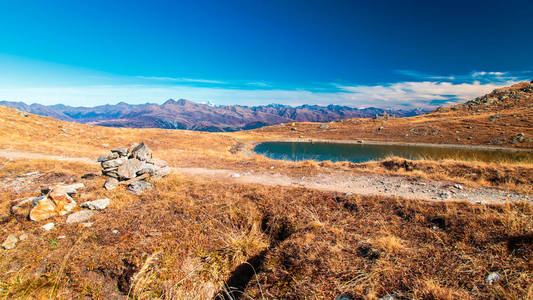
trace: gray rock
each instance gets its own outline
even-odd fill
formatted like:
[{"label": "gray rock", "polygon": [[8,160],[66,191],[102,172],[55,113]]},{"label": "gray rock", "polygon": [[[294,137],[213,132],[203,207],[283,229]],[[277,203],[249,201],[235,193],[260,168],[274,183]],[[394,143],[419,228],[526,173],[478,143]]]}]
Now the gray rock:
[{"label": "gray rock", "polygon": [[112,149],[111,152],[116,153],[121,156],[128,156],[129,150],[127,147],[118,147],[120,148]]},{"label": "gray rock", "polygon": [[111,171],[104,171],[106,170],[102,171],[102,174],[106,176],[111,177],[118,179],[119,177],[117,172],[115,171],[117,170]]},{"label": "gray rock", "polygon": [[22,241],[28,238],[30,236],[26,233],[24,233],[19,236],[19,240]]},{"label": "gray rock", "polygon": [[232,178],[238,178],[242,176],[238,173],[234,173],[230,175]]},{"label": "gray rock", "polygon": [[154,175],[157,169],[159,169],[160,168],[154,165],[149,163],[145,163],[142,169],[137,172],[137,175],[141,175],[146,174]]},{"label": "gray rock", "polygon": [[[123,157],[121,157],[119,158],[102,162],[101,166],[105,169],[111,168],[118,167],[127,161],[127,158]],[[119,155],[115,153],[115,155],[116,155],[118,156]]]},{"label": "gray rock", "polygon": [[158,159],[152,159],[151,158],[150,163],[158,167],[167,167],[168,165],[166,161]]},{"label": "gray rock", "polygon": [[82,183],[77,183],[75,184],[74,184],[62,186],[60,187],[68,194],[74,194],[76,193],[78,189],[84,188],[86,186]]},{"label": "gray rock", "polygon": [[97,158],[98,163],[99,162],[103,162],[111,160],[118,158],[119,158],[119,155],[116,153],[110,153],[108,154],[102,155]]},{"label": "gray rock", "polygon": [[19,240],[14,234],[10,234],[2,244],[2,247],[7,250],[13,249],[16,245]]},{"label": "gray rock", "polygon": [[152,152],[144,142],[134,148],[133,149],[131,153],[132,157],[142,161],[149,161],[152,157]]},{"label": "gray rock", "polygon": [[172,170],[168,167],[163,167],[161,168],[156,168],[154,174],[153,172],[153,176],[160,177],[164,177],[169,175],[171,171]]},{"label": "gray rock", "polygon": [[139,195],[141,194],[146,190],[152,189],[153,187],[153,185],[145,181],[141,180],[140,181],[136,181],[130,184],[129,183],[128,190],[133,194]]},{"label": "gray rock", "polygon": [[101,144],[102,147],[107,148],[109,147],[109,144]]},{"label": "gray rock", "polygon": [[319,129],[328,129],[329,127],[329,125],[325,124],[321,124],[319,127]]},{"label": "gray rock", "polygon": [[107,179],[104,185],[104,187],[106,190],[110,190],[115,189],[119,182],[118,179],[111,177]]},{"label": "gray rock", "polygon": [[491,285],[501,280],[502,278],[502,277],[499,273],[495,272],[491,272],[493,273],[488,274],[485,280],[485,282],[487,285]]},{"label": "gray rock", "polygon": [[135,178],[138,171],[142,170],[144,168],[145,164],[145,163],[135,158],[133,158],[128,160],[123,164],[119,167],[117,171],[119,178],[124,179],[128,179]]},{"label": "gray rock", "polygon": [[397,300],[395,299],[397,298],[392,295],[386,295],[380,298],[377,299],[379,300]]},{"label": "gray rock", "polygon": [[41,225],[41,229],[46,230],[44,231],[48,231],[54,228],[55,226],[55,224],[53,223],[48,223],[46,224],[42,226]]},{"label": "gray rock", "polygon": [[68,224],[79,223],[84,222],[90,219],[94,214],[92,211],[87,210],[84,210],[80,211],[73,213],[67,217],[66,223]]},{"label": "gray rock", "polygon": [[82,208],[86,208],[92,210],[102,210],[106,208],[110,203],[110,200],[107,198],[102,198],[104,199],[93,200],[95,201],[90,201],[83,203],[80,205]]}]

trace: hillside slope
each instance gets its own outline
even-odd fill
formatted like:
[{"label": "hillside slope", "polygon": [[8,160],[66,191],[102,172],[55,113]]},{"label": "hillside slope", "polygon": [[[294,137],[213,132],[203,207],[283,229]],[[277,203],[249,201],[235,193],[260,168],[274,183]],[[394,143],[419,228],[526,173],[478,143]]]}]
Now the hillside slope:
[{"label": "hillside slope", "polygon": [[479,145],[522,148],[533,148],[533,83],[522,82],[513,86],[496,90],[486,95],[474,99],[463,104],[440,108],[427,114],[406,118],[383,117],[370,119],[348,119],[326,124],[298,123],[292,131],[290,125],[278,125],[254,130],[248,133],[256,138],[276,139],[291,138],[304,138],[342,140],[361,140],[390,141],[414,143],[452,144],[469,145]]}]

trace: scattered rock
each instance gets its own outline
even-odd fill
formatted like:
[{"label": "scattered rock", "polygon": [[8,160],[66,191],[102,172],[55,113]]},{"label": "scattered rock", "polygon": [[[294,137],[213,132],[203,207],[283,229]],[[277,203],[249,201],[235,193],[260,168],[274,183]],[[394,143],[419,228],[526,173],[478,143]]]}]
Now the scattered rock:
[{"label": "scattered rock", "polygon": [[141,144],[134,148],[133,149],[131,155],[132,157],[142,161],[146,161],[152,158],[152,152],[144,142],[141,143]]},{"label": "scattered rock", "polygon": [[67,237],[64,235],[60,235],[62,236],[58,236],[58,239],[64,239]]},{"label": "scattered rock", "polygon": [[119,231],[115,229],[116,230],[112,230],[112,233],[117,234],[119,233]]},{"label": "scattered rock", "polygon": [[238,173],[234,173],[230,175],[232,178],[238,178],[242,176]]},{"label": "scattered rock", "polygon": [[455,184],[454,186],[456,189],[463,190],[463,187],[459,184]]},{"label": "scattered rock", "polygon": [[487,285],[491,285],[501,280],[502,278],[502,277],[499,273],[495,272],[491,272],[493,273],[488,274],[485,280],[485,282]]},{"label": "scattered rock", "polygon": [[36,221],[44,220],[53,216],[57,215],[56,206],[53,200],[45,196],[43,196],[36,199],[31,203],[35,205],[31,210],[29,215],[31,220]]},{"label": "scattered rock", "polygon": [[321,124],[319,127],[319,129],[328,129],[329,127],[329,125],[325,124]]},{"label": "scattered rock", "polygon": [[344,294],[345,295],[341,295],[335,298],[334,300],[352,300],[352,297],[348,295]]},{"label": "scattered rock", "polygon": [[97,175],[96,174],[88,173],[89,174],[85,174],[81,176],[81,179],[90,180],[94,179]]},{"label": "scattered rock", "polygon": [[141,170],[145,167],[145,163],[135,158],[133,158],[128,160],[118,168],[117,173],[120,179],[129,180],[127,179],[135,178],[137,174],[137,172]]},{"label": "scattered rock", "polygon": [[123,147],[112,149],[110,154],[100,156],[99,160],[103,169],[102,174],[109,177],[104,186],[108,190],[114,189],[119,184],[130,185],[129,190],[133,193],[140,193],[144,190],[152,187],[152,185],[145,181],[138,183],[133,183],[133,181],[139,181],[150,176],[164,177],[170,174],[171,170],[165,161],[153,159],[152,152],[144,142],[140,144],[133,143],[129,148]]},{"label": "scattered rock", "polygon": [[107,179],[104,185],[105,189],[107,190],[111,190],[115,188],[118,184],[119,183],[118,179],[111,177]]},{"label": "scattered rock", "polygon": [[14,234],[10,234],[2,244],[2,247],[7,250],[13,249],[15,247],[19,240]]},{"label": "scattered rock", "polygon": [[118,147],[120,148],[112,149],[111,151],[112,153],[116,153],[120,156],[123,157],[128,156],[129,150],[127,147]]},{"label": "scattered rock", "polygon": [[392,295],[386,295],[380,298],[377,299],[379,300],[396,300],[396,297]]},{"label": "scattered rock", "polygon": [[109,147],[109,144],[101,144],[102,147],[107,148]]},{"label": "scattered rock", "polygon": [[153,188],[152,184],[142,180],[138,181],[136,181],[128,185],[128,190],[133,194],[139,195],[141,194],[146,190],[152,189]]},{"label": "scattered rock", "polygon": [[20,235],[19,238],[20,241],[26,240],[29,236],[27,233],[24,233]]},{"label": "scattered rock", "polygon": [[92,211],[87,210],[83,210],[70,214],[67,218],[66,223],[68,224],[79,223],[84,222],[90,219],[94,214]]},{"label": "scattered rock", "polygon": [[89,228],[87,227],[92,227],[93,226],[93,222],[85,222],[81,223],[83,226]]},{"label": "scattered rock", "polygon": [[115,153],[112,153],[108,154],[102,155],[97,158],[97,162],[103,162],[116,159],[119,158],[119,154]]},{"label": "scattered rock", "polygon": [[[101,164],[104,169],[108,169],[118,167],[120,166],[128,160],[126,157],[121,157],[119,158],[118,158],[102,162],[102,164]],[[117,153],[116,155],[118,156]]]},{"label": "scattered rock", "polygon": [[53,223],[48,223],[46,224],[42,226],[41,225],[41,229],[46,230],[44,231],[49,231],[55,227],[55,224]]},{"label": "scattered rock", "polygon": [[86,208],[92,210],[102,210],[106,208],[110,203],[110,200],[107,198],[102,198],[104,199],[93,200],[95,201],[90,201],[83,203],[80,205],[82,208]]}]

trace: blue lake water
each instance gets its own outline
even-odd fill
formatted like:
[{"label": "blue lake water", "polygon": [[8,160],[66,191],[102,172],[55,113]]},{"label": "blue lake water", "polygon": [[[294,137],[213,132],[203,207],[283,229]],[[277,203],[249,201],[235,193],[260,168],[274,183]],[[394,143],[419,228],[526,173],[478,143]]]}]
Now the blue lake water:
[{"label": "blue lake water", "polygon": [[461,149],[441,147],[402,145],[349,144],[306,142],[265,142],[255,146],[255,152],[273,159],[295,161],[307,160],[326,161],[336,161],[365,162],[373,160],[381,160],[391,155],[411,159],[422,159],[420,158],[435,160],[447,159],[480,161],[487,162],[533,162],[533,154],[526,152],[518,152],[487,150],[469,149]]}]

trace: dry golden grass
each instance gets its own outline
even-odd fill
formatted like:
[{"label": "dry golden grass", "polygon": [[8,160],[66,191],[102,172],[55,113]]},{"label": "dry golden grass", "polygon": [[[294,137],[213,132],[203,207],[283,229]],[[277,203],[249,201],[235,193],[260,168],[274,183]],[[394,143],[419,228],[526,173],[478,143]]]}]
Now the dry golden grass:
[{"label": "dry golden grass", "polygon": [[[131,195],[122,187],[112,191],[100,189],[104,179],[80,180],[79,175],[95,171],[95,166],[52,161],[6,163],[0,176],[14,176],[38,169],[44,174],[53,174],[58,181],[71,177],[84,182],[88,186],[75,199],[79,202],[104,197],[112,199],[110,207],[93,217],[94,226],[89,228],[64,223],[64,217],[51,218],[57,227],[48,233],[38,228],[48,221],[34,222],[14,217],[5,212],[0,236],[2,240],[10,233],[29,233],[31,238],[20,242],[14,250],[0,251],[0,295],[4,298],[69,298],[82,296],[104,299],[126,294],[139,299],[159,298],[172,299],[212,299],[216,293],[232,293],[225,283],[246,283],[243,287],[247,297],[271,299],[287,298],[296,299],[308,298],[329,299],[344,293],[357,297],[373,298],[393,293],[400,297],[445,299],[464,298],[526,298],[532,296],[533,269],[531,233],[533,229],[533,206],[525,203],[510,203],[498,205],[474,205],[463,203],[433,203],[395,198],[348,196],[342,194],[304,189],[232,184],[187,178],[177,174],[153,182],[156,189],[140,196]],[[505,278],[493,286],[485,285],[484,280],[488,273],[498,271]],[[14,200],[21,196],[5,191],[1,203]],[[245,266],[247,262],[254,267],[255,275],[248,278]]]},{"label": "dry golden grass", "polygon": [[[431,113],[409,118],[392,118],[387,120],[371,119],[349,119],[328,123],[329,129],[320,129],[321,124],[308,122],[304,123],[296,123],[296,130],[291,130],[291,124],[286,124],[261,128],[240,134],[245,138],[256,140],[265,140],[293,138],[339,140],[351,141],[364,140],[396,142],[496,146],[529,149],[533,149],[533,107],[531,103],[533,99],[533,85],[526,82],[507,88],[504,93],[494,92],[481,99],[490,99],[487,103],[483,101],[475,105],[462,104],[451,107],[447,107]],[[521,133],[525,134],[525,140],[518,143],[513,143],[511,138]]]},{"label": "dry golden grass", "polygon": [[[164,179],[153,181],[155,189],[140,196],[129,194],[123,186],[111,191],[102,190],[104,177],[82,180],[80,175],[100,172],[96,164],[38,159],[9,161],[0,158],[0,242],[10,234],[28,233],[30,237],[8,251],[0,250],[0,298],[84,298],[107,299],[128,295],[133,298],[196,299],[227,299],[243,293],[248,297],[263,299],[330,299],[346,293],[356,298],[375,299],[391,293],[401,298],[447,299],[531,299],[533,295],[533,206],[528,203],[507,203],[496,205],[476,205],[464,203],[434,203],[396,198],[351,196],[307,189],[232,184],[174,174]],[[0,107],[0,144],[15,151],[93,159],[112,148],[144,140],[154,151],[154,156],[166,160],[174,167],[198,167],[285,173],[294,176],[310,176],[323,173],[344,171],[351,175],[366,173],[407,176],[421,179],[448,180],[474,186],[487,186],[531,193],[533,167],[529,164],[410,160],[395,158],[361,164],[305,161],[296,163],[277,161],[249,154],[251,145],[258,141],[300,136],[320,138],[393,140],[436,143],[460,138],[464,144],[483,144],[501,130],[506,136],[520,131],[531,137],[531,110],[508,110],[495,122],[488,121],[490,111],[469,115],[453,110],[412,118],[383,121],[367,120],[350,120],[330,124],[330,130],[318,131],[318,124],[298,124],[296,133],[282,126],[229,134],[202,133],[176,130],[107,128],[68,123],[33,115],[25,116],[14,110]],[[49,221],[35,222],[12,215],[9,208],[17,199],[37,195],[40,186],[81,180],[87,186],[75,199],[78,203],[105,197],[112,200],[110,207],[93,217],[94,226],[66,225],[64,216],[51,218],[57,227],[47,233],[39,227]],[[438,135],[401,137],[415,125],[440,130]],[[39,175],[15,188],[7,185],[33,171],[40,171]],[[504,279],[490,287],[483,280],[491,272],[500,272]],[[530,143],[504,146],[533,147]],[[522,118],[511,126],[504,124],[517,118]]]}]

